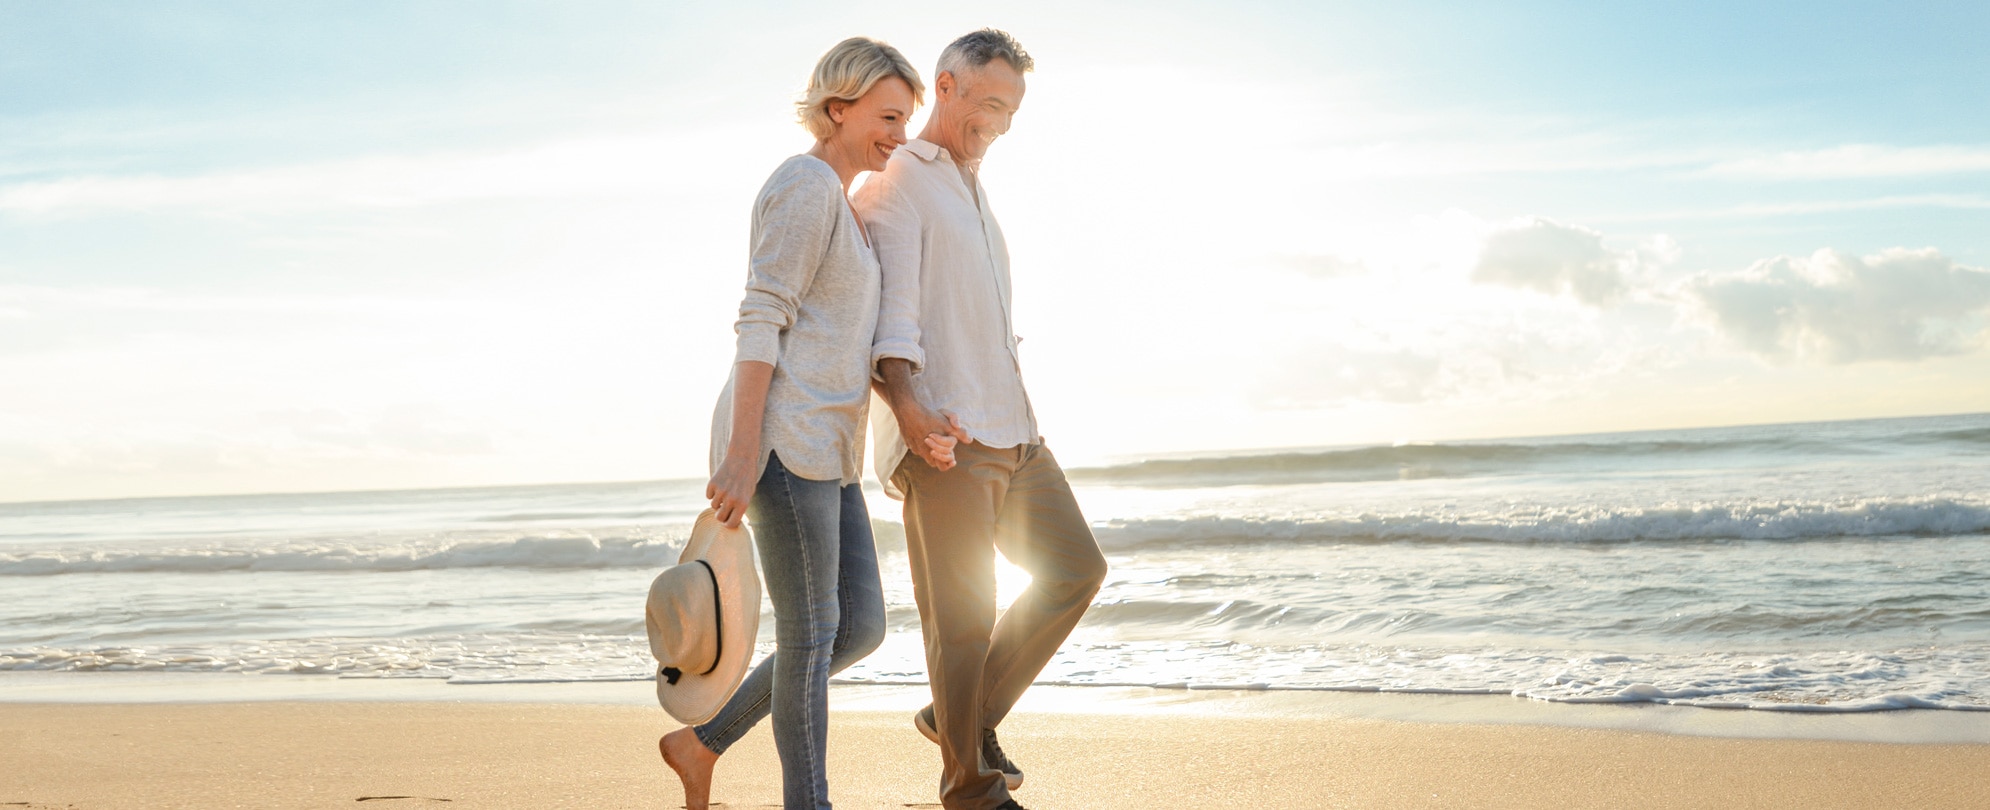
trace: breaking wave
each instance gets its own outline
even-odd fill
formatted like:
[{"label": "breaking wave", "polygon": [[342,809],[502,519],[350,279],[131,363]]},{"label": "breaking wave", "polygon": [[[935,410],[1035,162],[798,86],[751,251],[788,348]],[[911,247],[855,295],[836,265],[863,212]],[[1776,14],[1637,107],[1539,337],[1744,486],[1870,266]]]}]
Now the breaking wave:
[{"label": "breaking wave", "polygon": [[1823,456],[1861,456],[1898,451],[1925,452],[1929,448],[1967,448],[1979,451],[1990,446],[1990,427],[1916,429],[1878,439],[1864,437],[1854,440],[1782,430],[1773,435],[1727,435],[1716,438],[1697,438],[1582,441],[1551,439],[1534,442],[1411,443],[1386,446],[1147,460],[1109,466],[1071,469],[1067,473],[1074,482],[1108,485],[1163,487],[1197,487],[1248,484],[1333,483],[1506,475],[1562,469],[1592,471],[1701,463],[1730,458],[1741,463]]},{"label": "breaking wave", "polygon": [[1666,505],[1644,508],[1571,507],[1567,508],[1519,508],[1506,512],[1371,513],[1292,518],[1209,516],[1115,521],[1094,527],[1102,545],[1109,550],[1158,545],[1242,545],[1308,542],[1594,542],[1819,539],[1841,537],[1960,535],[1990,532],[1990,501],[1949,498],[1879,499],[1845,502],[1772,502]]},{"label": "breaking wave", "polygon": [[[1962,535],[1990,533],[1990,502],[1949,498],[1867,500],[1846,503],[1792,502],[1670,505],[1646,508],[1518,508],[1505,512],[1437,512],[1371,513],[1284,518],[1213,515],[1108,521],[1093,526],[1101,545],[1109,551],[1155,546],[1237,546],[1327,542],[1604,542],[1728,540],[1791,540],[1851,537]],[[682,541],[676,537],[529,536],[512,539],[366,545],[344,542],[293,542],[266,546],[216,545],[170,548],[85,545],[18,553],[0,552],[0,576],[42,576],[59,574],[260,571],[397,571],[474,568],[574,569],[666,566],[674,563]],[[887,553],[902,548],[902,530],[896,523],[874,521],[879,548]]]}]

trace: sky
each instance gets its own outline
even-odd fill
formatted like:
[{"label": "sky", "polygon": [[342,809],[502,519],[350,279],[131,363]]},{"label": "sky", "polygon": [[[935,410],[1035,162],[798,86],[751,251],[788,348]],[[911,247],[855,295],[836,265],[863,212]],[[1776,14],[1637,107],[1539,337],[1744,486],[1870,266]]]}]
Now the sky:
[{"label": "sky", "polygon": [[1973,3],[1297,3],[703,4],[648,2],[0,3],[0,501],[702,477],[712,408],[729,368],[753,195],[776,165],[811,145],[791,107],[820,53],[852,34],[888,40],[927,73],[948,40],[986,25],[1012,32],[1037,61],[1020,114],[987,158],[982,177],[1010,242],[1024,375],[1045,436],[1068,467],[1167,454],[1990,411],[1990,50],[1990,6]]}]

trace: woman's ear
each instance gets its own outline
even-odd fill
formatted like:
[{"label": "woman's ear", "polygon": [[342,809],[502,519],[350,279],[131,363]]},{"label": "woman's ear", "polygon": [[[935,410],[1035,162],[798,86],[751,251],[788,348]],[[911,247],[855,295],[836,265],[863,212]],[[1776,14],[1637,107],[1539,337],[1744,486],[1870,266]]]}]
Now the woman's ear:
[{"label": "woman's ear", "polygon": [[831,100],[827,105],[826,110],[832,121],[838,124],[842,124],[852,103],[853,102],[842,100]]}]

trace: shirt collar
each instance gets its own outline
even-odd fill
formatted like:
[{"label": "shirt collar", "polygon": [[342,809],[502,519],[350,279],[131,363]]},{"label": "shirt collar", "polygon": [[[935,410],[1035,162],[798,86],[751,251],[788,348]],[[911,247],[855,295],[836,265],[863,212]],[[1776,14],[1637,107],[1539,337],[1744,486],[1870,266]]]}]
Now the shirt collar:
[{"label": "shirt collar", "polygon": [[901,148],[910,152],[923,160],[930,162],[936,160],[945,150],[937,144],[921,139],[915,138],[910,140]]},{"label": "shirt collar", "polygon": [[958,166],[966,165],[970,171],[978,172],[979,160],[970,163],[961,161],[944,148],[934,143],[915,138],[908,141],[901,149],[909,150],[914,155],[929,163],[935,161],[944,156],[948,162]]}]

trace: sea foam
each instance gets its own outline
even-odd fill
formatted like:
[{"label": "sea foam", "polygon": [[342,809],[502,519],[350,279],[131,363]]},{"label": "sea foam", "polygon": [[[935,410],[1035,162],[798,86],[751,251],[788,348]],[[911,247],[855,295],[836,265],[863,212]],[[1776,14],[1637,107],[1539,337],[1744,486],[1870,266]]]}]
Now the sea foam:
[{"label": "sea foam", "polygon": [[0,576],[40,576],[80,573],[130,573],[264,571],[398,571],[473,568],[585,568],[662,567],[675,562],[682,539],[574,536],[528,536],[515,539],[369,545],[346,542],[290,542],[269,546],[217,545],[159,549],[80,546],[22,553],[0,553]]},{"label": "sea foam", "polygon": [[[1513,508],[1502,511],[1417,511],[1319,515],[1287,518],[1204,515],[1102,521],[1093,526],[1100,544],[1109,552],[1156,546],[1270,546],[1299,543],[1397,542],[1598,542],[1797,539],[1980,534],[1990,531],[1990,501],[1958,498],[1922,498],[1821,502],[1794,501],[1667,505],[1644,508]],[[374,545],[350,541],[290,541],[267,545],[211,544],[164,548],[85,544],[22,552],[0,552],[0,576],[43,576],[64,574],[253,571],[398,571],[467,568],[585,568],[662,567],[674,562],[682,541],[679,532],[663,537],[532,535],[502,539],[398,542]],[[897,550],[903,530],[894,522],[875,521],[882,549]]]}]

